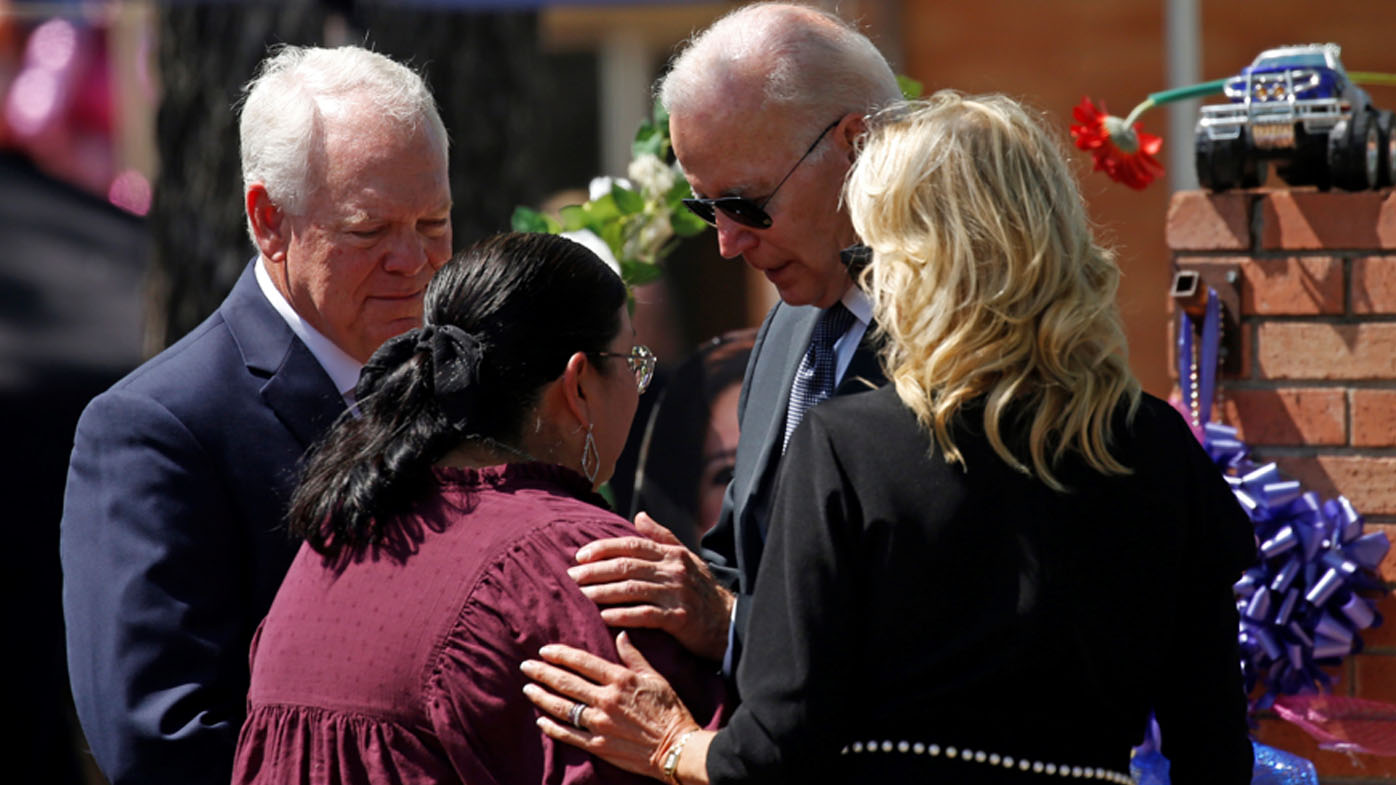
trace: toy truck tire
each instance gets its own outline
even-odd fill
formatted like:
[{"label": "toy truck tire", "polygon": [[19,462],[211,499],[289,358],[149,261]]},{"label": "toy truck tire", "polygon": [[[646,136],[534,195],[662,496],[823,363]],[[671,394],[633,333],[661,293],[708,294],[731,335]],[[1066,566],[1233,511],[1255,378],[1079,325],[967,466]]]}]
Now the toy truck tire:
[{"label": "toy truck tire", "polygon": [[1237,187],[1246,188],[1258,187],[1264,183],[1268,170],[1265,162],[1253,156],[1248,128],[1235,139],[1212,139],[1205,130],[1198,129],[1195,149],[1195,167],[1199,184],[1214,191],[1222,191]]},{"label": "toy truck tire", "polygon": [[1380,156],[1379,133],[1375,113],[1363,108],[1355,107],[1349,117],[1340,120],[1335,124],[1329,137],[1328,152],[1328,162],[1333,183],[1340,188],[1351,191],[1369,190],[1377,184]]},{"label": "toy truck tire", "polygon": [[1378,131],[1379,159],[1377,183],[1377,187],[1382,188],[1390,187],[1396,183],[1396,136],[1393,132],[1393,112],[1386,110],[1377,111],[1376,123]]},{"label": "toy truck tire", "polygon": [[1240,162],[1240,168],[1241,188],[1256,188],[1261,186],[1266,182],[1268,171],[1268,162],[1256,155],[1251,128],[1246,128],[1238,141],[1237,150]]},{"label": "toy truck tire", "polygon": [[1238,154],[1241,140],[1212,139],[1204,130],[1198,129],[1195,148],[1195,165],[1197,178],[1200,185],[1214,191],[1225,191],[1240,185],[1241,175],[1241,168]]}]

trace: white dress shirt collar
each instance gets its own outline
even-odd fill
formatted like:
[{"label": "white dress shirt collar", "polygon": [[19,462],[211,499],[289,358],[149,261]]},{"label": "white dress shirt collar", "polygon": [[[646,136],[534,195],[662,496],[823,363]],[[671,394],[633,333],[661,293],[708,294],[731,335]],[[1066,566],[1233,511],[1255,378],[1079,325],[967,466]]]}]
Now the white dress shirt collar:
[{"label": "white dress shirt collar", "polygon": [[295,334],[307,347],[349,405],[354,403],[354,392],[363,364],[351,357],[302,318],[294,309],[274,284],[265,266],[265,260],[259,256],[255,268],[255,275],[262,293]]},{"label": "white dress shirt collar", "polygon": [[872,317],[873,304],[869,295],[856,285],[851,286],[841,299],[841,301],[865,328],[871,323]]}]

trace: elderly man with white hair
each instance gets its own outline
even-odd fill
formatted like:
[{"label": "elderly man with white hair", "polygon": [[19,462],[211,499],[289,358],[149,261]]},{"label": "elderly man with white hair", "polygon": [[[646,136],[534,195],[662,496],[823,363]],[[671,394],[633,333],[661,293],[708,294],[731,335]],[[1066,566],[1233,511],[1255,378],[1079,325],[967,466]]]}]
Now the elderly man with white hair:
[{"label": "elderly man with white hair", "polygon": [[731,674],[740,655],[749,604],[763,550],[774,477],[790,434],[808,408],[830,396],[881,385],[883,378],[868,340],[872,303],[854,284],[849,266],[856,237],[839,195],[868,114],[901,98],[895,75],[872,42],[840,18],[813,7],[772,3],[740,7],[695,37],[659,84],[659,97],[668,111],[673,149],[696,195],[686,205],[716,228],[721,255],[741,258],[775,285],[780,297],[759,330],[740,398],[741,433],[734,472],[718,525],[704,538],[702,560],[642,513],[636,523],[644,536],[596,542],[580,550],[573,575],[613,626],[664,628],[694,652],[722,661]]},{"label": "elderly man with white hair", "polygon": [[77,427],[60,532],[69,669],[78,714],[97,764],[111,783],[227,783],[246,703],[249,644],[297,549],[281,525],[299,457],[351,403],[360,367],[384,340],[420,324],[424,286],[452,252],[446,137],[433,97],[418,74],[386,57],[354,46],[332,49],[283,47],[270,54],[247,89],[240,130],[245,212],[257,254],[216,312],[192,332],[89,403]]}]

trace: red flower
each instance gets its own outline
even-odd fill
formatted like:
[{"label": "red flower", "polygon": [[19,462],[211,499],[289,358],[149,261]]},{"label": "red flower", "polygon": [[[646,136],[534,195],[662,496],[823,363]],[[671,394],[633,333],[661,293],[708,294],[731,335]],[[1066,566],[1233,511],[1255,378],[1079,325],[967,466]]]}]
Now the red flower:
[{"label": "red flower", "polygon": [[1139,130],[1139,124],[1129,127],[1119,118],[1106,114],[1103,101],[1098,111],[1088,97],[1083,97],[1083,101],[1072,110],[1076,122],[1069,127],[1077,148],[1091,152],[1094,160],[1094,171],[1103,171],[1114,180],[1137,190],[1142,190],[1165,170],[1153,156],[1161,150],[1162,141],[1160,137]]}]

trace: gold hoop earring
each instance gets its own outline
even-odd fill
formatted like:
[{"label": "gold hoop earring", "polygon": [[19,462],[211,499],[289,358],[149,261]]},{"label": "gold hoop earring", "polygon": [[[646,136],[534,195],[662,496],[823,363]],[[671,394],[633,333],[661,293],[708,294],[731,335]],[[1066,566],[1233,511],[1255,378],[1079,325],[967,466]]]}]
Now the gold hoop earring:
[{"label": "gold hoop earring", "polygon": [[584,474],[590,483],[595,486],[596,478],[599,472],[601,462],[599,454],[594,438],[594,424],[588,424],[581,460],[581,467]]}]

